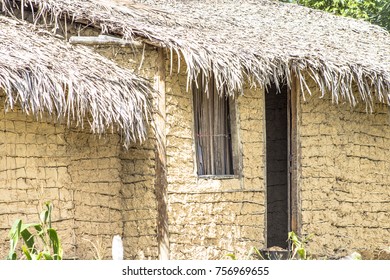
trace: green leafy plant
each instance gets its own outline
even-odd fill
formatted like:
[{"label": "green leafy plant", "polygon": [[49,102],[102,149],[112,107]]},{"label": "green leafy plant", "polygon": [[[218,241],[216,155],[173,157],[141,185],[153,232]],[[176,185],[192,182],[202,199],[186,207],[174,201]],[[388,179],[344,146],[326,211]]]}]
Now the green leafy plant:
[{"label": "green leafy plant", "polygon": [[237,258],[235,254],[234,253],[230,253],[226,255],[228,257],[232,260],[237,260]]},{"label": "green leafy plant", "polygon": [[[252,259],[265,260],[281,260],[287,259],[291,260],[295,259],[306,260],[310,259],[306,247],[311,238],[312,234],[304,237],[300,237],[294,232],[292,231],[288,233],[288,237],[287,241],[289,244],[290,251],[285,250],[279,247],[276,247],[278,249],[274,249],[275,247],[272,247],[268,249],[264,249],[260,250],[255,247],[252,247],[249,252],[245,259],[248,260]],[[237,256],[233,253],[231,253],[226,256],[233,260],[238,260]]]},{"label": "green leafy plant", "polygon": [[311,240],[311,236],[310,235],[306,237],[303,238],[298,236],[295,232],[292,231],[288,233],[288,241],[290,245],[291,250],[291,254],[290,259],[298,259],[305,260],[309,259],[306,248],[307,243]]},{"label": "green leafy plant", "polygon": [[[23,223],[21,219],[17,219],[14,223],[9,233],[10,243],[10,248],[7,260],[14,260],[26,258],[28,260],[61,260],[63,253],[62,246],[56,230],[51,227],[51,216],[53,207],[51,202],[45,203],[46,209],[41,212],[39,216],[39,223],[31,223],[27,224]],[[18,256],[17,251],[19,241],[22,241],[21,249],[24,254],[20,257]]]},{"label": "green leafy plant", "polygon": [[[264,250],[260,250],[255,247],[252,247],[249,251],[247,255],[242,259],[247,260],[266,260],[279,259],[283,259],[281,253],[282,252],[269,253],[265,253]],[[227,254],[226,256],[230,258],[232,260],[238,260],[237,256],[236,255],[232,253],[233,254]]]},{"label": "green leafy plant", "polygon": [[[258,248],[254,247],[252,247],[249,251],[246,257],[244,257],[244,260],[265,260],[268,258],[264,258],[263,254],[260,252]],[[237,256],[233,253],[230,253],[225,256],[229,257],[232,260],[238,260]]]}]

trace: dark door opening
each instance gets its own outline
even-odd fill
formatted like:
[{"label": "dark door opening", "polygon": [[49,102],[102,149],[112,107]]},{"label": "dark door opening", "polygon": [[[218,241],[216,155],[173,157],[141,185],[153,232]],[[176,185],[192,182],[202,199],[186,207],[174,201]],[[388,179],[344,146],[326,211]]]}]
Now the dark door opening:
[{"label": "dark door opening", "polygon": [[265,97],[266,141],[267,199],[267,247],[278,246],[284,248],[288,247],[287,239],[289,228],[289,166],[289,149],[290,141],[289,137],[290,133],[289,128],[290,120],[288,90],[287,86],[281,86],[280,93],[274,84],[266,91]]}]

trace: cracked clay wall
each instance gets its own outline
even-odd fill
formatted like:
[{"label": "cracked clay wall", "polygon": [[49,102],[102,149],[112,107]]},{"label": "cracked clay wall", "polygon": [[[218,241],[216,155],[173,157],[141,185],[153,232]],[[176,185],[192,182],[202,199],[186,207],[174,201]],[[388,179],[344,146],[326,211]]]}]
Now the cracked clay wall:
[{"label": "cracked clay wall", "polygon": [[[138,143],[132,144],[127,149],[123,147],[122,142],[118,148],[117,158],[120,169],[118,176],[119,183],[117,191],[117,196],[120,201],[120,214],[117,218],[121,225],[117,234],[121,235],[123,242],[125,259],[158,259],[157,228],[157,205],[155,189],[155,138],[150,128],[149,130],[148,139],[141,144]],[[123,68],[130,69],[136,73],[152,82],[156,71],[157,50],[153,47],[140,48],[129,46],[95,46],[94,50],[98,53],[112,60]],[[77,35],[86,36],[96,36],[100,34],[99,29],[86,27],[80,24],[69,24],[68,37]]]},{"label": "cracked clay wall", "polygon": [[233,253],[242,258],[246,256],[252,246],[264,247],[264,221],[265,217],[264,194],[264,142],[263,127],[264,115],[262,90],[245,88],[244,95],[236,98],[239,140],[237,144],[241,152],[243,168],[240,177],[227,179],[202,179],[197,177],[195,167],[193,125],[193,101],[191,92],[186,92],[186,74],[185,63],[181,61],[182,68],[179,75],[176,67],[178,63],[174,60],[172,75],[167,77],[166,84],[167,142],[168,200],[170,259],[226,259],[228,253]]},{"label": "cracked clay wall", "polygon": [[121,165],[118,159],[119,137],[113,133],[100,138],[87,132],[68,129],[63,125],[54,125],[51,119],[46,117],[38,121],[33,116],[28,116],[16,108],[14,111],[0,114],[0,258],[4,259],[9,249],[8,232],[15,219],[20,218],[26,223],[38,221],[38,213],[42,208],[42,204],[47,201],[51,201],[54,206],[53,217],[53,225],[58,231],[64,247],[64,258],[71,259],[93,259],[91,245],[87,240],[95,242],[98,237],[100,241],[110,247],[112,235],[121,233],[121,213],[120,208],[121,202],[117,195],[121,187],[120,178]]},{"label": "cracked clay wall", "polygon": [[[122,197],[122,208],[123,230],[122,234],[125,253],[125,259],[158,259],[157,224],[157,204],[155,188],[155,138],[152,132],[149,131],[148,139],[143,144],[132,144],[127,150],[122,146],[119,156],[122,167],[122,170],[120,175],[122,186],[120,193]],[[147,47],[139,49],[130,47],[101,47],[94,49],[99,53],[114,60],[119,65],[125,68],[131,69],[136,73],[152,81],[156,70],[156,62],[158,54],[156,49],[151,47]]]},{"label": "cracked clay wall", "polygon": [[306,94],[307,102],[299,102],[300,122],[299,130],[301,151],[301,179],[299,184],[301,197],[302,227],[302,234],[313,234],[313,240],[310,244],[309,250],[315,254],[326,256],[340,256],[355,251],[361,252],[365,258],[372,258],[380,250],[389,246],[390,230],[390,119],[388,106],[381,104],[375,104],[373,114],[367,113],[365,105],[361,104],[351,109],[348,104],[334,105],[329,98],[320,99],[318,90],[312,82],[309,87],[313,89],[313,97]]},{"label": "cracked clay wall", "polygon": [[[111,258],[111,243],[114,235],[119,234],[123,239],[125,259],[156,259],[158,255],[156,231],[157,206],[154,189],[155,167],[154,160],[155,156],[153,136],[143,144],[134,144],[125,149],[119,135],[109,133],[101,137],[91,134],[88,129],[81,131],[67,128],[61,124],[53,125],[49,117],[39,121],[32,117],[26,117],[23,113],[17,110],[0,115],[0,186],[2,195],[0,197],[0,258],[4,258],[8,247],[8,231],[15,218],[22,218],[25,222],[36,221],[39,204],[48,200],[52,201],[55,207],[53,221],[53,226],[58,229],[64,246],[64,257],[72,259],[94,259],[97,253],[91,242],[95,243],[105,258]],[[155,70],[155,50],[139,50],[129,47],[96,47],[97,52],[113,60],[123,67],[133,69],[145,77],[152,78]],[[68,38],[73,35],[94,36],[99,35],[99,30],[68,23]]]}]

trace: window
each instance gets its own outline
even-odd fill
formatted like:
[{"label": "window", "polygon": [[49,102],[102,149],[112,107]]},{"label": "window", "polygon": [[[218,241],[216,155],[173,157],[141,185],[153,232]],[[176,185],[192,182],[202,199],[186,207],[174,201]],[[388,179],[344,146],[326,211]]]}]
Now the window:
[{"label": "window", "polygon": [[[233,102],[228,97],[219,95],[216,90],[213,77],[208,83],[201,77],[199,77],[197,83],[193,83],[194,112],[197,171],[199,176],[210,175],[237,175],[234,162],[233,138],[235,138],[232,132],[232,124],[235,119]],[[205,91],[208,86],[208,92]]]}]

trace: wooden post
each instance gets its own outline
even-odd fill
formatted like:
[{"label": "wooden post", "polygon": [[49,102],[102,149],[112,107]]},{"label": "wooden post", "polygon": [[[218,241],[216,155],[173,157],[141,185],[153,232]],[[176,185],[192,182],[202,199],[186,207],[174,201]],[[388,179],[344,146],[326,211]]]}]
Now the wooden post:
[{"label": "wooden post", "polygon": [[99,35],[97,36],[73,36],[69,38],[69,43],[75,45],[85,45],[89,46],[102,45],[109,45],[130,46],[136,48],[143,48],[145,44],[153,46],[160,48],[162,46],[158,44],[146,39],[129,41],[121,38],[107,35]]},{"label": "wooden post", "polygon": [[122,45],[124,46],[131,45],[139,47],[142,47],[143,43],[141,42],[136,41],[130,42],[117,37],[105,35],[100,35],[98,36],[74,36],[70,37],[69,42],[71,44],[78,45],[76,44],[85,45]]},{"label": "wooden post", "polygon": [[290,223],[290,230],[296,232],[294,233],[300,234],[299,203],[299,192],[298,188],[299,178],[299,168],[300,164],[299,135],[298,131],[299,127],[298,118],[298,109],[300,90],[300,84],[297,76],[293,73],[290,95],[290,125],[289,123],[290,131],[290,143],[289,147],[290,165],[289,195]]},{"label": "wooden post", "polygon": [[157,112],[154,116],[156,128],[157,138],[155,150],[155,157],[156,161],[155,170],[156,177],[155,184],[155,189],[156,193],[158,214],[157,221],[157,237],[159,252],[159,260],[169,260],[169,242],[168,221],[167,198],[167,180],[166,157],[166,107],[165,84],[165,57],[163,48],[158,48],[158,55],[156,63],[156,71],[154,77],[154,88],[159,92],[159,96],[155,99]]}]

